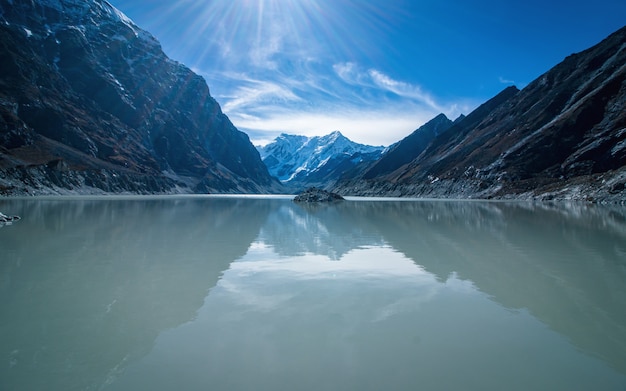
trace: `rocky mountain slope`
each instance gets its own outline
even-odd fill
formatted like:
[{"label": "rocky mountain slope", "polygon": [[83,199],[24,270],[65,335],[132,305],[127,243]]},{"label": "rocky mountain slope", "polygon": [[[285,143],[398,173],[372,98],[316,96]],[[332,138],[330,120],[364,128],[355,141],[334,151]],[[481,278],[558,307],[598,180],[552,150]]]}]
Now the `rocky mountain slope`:
[{"label": "rocky mountain slope", "polygon": [[312,186],[323,187],[337,179],[339,175],[354,168],[357,164],[375,161],[380,157],[384,148],[359,144],[348,139],[339,132],[336,131],[324,136],[309,137],[283,134],[278,137],[271,143],[262,147],[257,147],[264,162],[272,175],[278,178],[284,185],[293,190],[298,190]]},{"label": "rocky mountain slope", "polygon": [[402,140],[394,144],[387,149],[380,159],[374,162],[371,166],[367,168],[363,174],[363,178],[369,179],[392,172],[398,167],[408,163],[418,156],[436,136],[440,134],[452,126],[453,122],[448,119],[444,114],[440,114]]},{"label": "rocky mountain slope", "polygon": [[20,194],[116,192],[152,193],[159,192],[269,192],[281,190],[280,184],[270,176],[258,153],[245,134],[235,128],[212,97],[204,79],[165,55],[156,39],[138,27],[105,0],[0,0],[0,193]]},{"label": "rocky mountain slope", "polygon": [[463,198],[574,199],[604,201],[626,201],[626,28],[623,28],[588,50],[572,55],[520,91],[511,86],[436,137],[409,163],[399,160],[380,171],[343,179],[333,190],[345,195],[383,195]]}]

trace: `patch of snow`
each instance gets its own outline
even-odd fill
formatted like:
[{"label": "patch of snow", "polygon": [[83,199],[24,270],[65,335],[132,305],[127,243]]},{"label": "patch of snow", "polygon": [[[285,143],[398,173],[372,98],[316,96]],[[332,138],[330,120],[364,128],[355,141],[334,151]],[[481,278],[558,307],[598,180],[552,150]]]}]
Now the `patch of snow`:
[{"label": "patch of snow", "polygon": [[328,156],[326,157],[318,163],[316,168],[318,168],[318,169],[326,164],[330,160],[332,156]]},{"label": "patch of snow", "polygon": [[87,39],[86,32],[86,27],[83,25],[68,25],[65,27],[69,30],[74,30],[80,33],[86,39]]},{"label": "patch of snow", "polygon": [[431,175],[428,175],[428,179],[430,180],[430,184],[433,184],[439,181],[440,179],[439,177],[435,177]]},{"label": "patch of snow", "polygon": [[620,152],[624,151],[626,148],[626,140],[623,140],[619,142],[615,144],[615,145],[611,150],[611,155],[615,155]]},{"label": "patch of snow", "polygon": [[32,31],[24,27],[23,28],[26,34],[27,38],[29,38],[33,36],[33,35]]},{"label": "patch of snow", "polygon": [[362,161],[362,154],[381,152],[384,147],[374,147],[355,143],[345,138],[340,132],[336,131],[328,135],[311,137],[282,134],[271,143],[257,149],[264,161],[271,157],[268,167],[271,174],[283,182],[288,182],[297,178],[301,179],[309,173],[317,172],[334,158],[342,156],[350,160],[352,156],[357,155],[353,160]]},{"label": "patch of snow", "polygon": [[108,2],[107,1],[103,1],[102,3],[103,5],[102,9],[106,12],[112,17],[117,20],[128,25],[132,28],[134,26],[135,26],[131,19],[129,18],[124,14]]},{"label": "patch of snow", "polygon": [[292,180],[298,176],[298,174],[302,172],[307,170],[306,167],[299,167],[294,170],[294,172],[285,180],[283,181],[288,182]]},{"label": "patch of snow", "polygon": [[113,83],[114,83],[123,91],[125,90],[123,86],[119,81],[114,75],[110,73],[106,73],[106,74],[110,79]]},{"label": "patch of snow", "polygon": [[102,10],[108,14],[112,19],[122,23],[129,27],[135,34],[135,36],[143,40],[158,44],[158,41],[148,32],[140,28],[129,18],[122,12],[106,1],[101,2],[103,5]]}]

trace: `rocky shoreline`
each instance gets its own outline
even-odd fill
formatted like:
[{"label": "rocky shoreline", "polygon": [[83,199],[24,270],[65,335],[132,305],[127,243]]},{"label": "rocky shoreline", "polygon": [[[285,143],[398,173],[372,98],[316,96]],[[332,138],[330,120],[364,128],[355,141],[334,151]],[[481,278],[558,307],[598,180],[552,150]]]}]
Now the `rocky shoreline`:
[{"label": "rocky shoreline", "polygon": [[21,219],[20,218],[19,216],[9,216],[4,214],[0,212],[0,225],[9,224],[10,224]]},{"label": "rocky shoreline", "polygon": [[576,201],[596,203],[626,204],[626,172],[622,171],[573,178],[567,181],[542,181],[538,179],[514,183],[503,181],[483,179],[439,179],[435,178],[429,183],[396,183],[384,181],[358,179],[345,181],[331,188],[335,192],[344,196],[391,197],[406,197],[448,199],[473,199],[527,201]]},{"label": "rocky shoreline", "polygon": [[60,165],[47,164],[16,167],[0,170],[0,196],[74,195],[136,194],[141,195],[164,194],[194,194],[221,193],[225,194],[278,193],[283,189],[280,185],[263,187],[245,178],[239,178],[235,180],[229,180],[225,178],[210,178],[206,180],[199,180],[195,178],[186,178],[175,175],[158,175],[142,174],[120,170],[104,169],[72,170]]}]

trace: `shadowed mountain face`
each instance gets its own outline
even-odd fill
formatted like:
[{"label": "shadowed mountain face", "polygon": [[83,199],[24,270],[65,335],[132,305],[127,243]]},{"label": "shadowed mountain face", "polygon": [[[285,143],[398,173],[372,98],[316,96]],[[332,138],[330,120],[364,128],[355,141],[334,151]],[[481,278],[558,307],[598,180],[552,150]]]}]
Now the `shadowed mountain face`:
[{"label": "shadowed mountain face", "polygon": [[508,88],[445,131],[435,137],[429,145],[408,163],[398,160],[396,164],[369,175],[346,179],[335,189],[343,194],[358,195],[412,195],[416,196],[506,198],[569,198],[617,201],[626,199],[625,185],[626,179],[626,27],[588,50],[571,56],[520,91],[513,87]]},{"label": "shadowed mountain face", "polygon": [[205,192],[269,192],[281,186],[271,177],[247,136],[235,128],[211,96],[205,81],[186,67],[168,58],[154,37],[136,26],[106,1],[47,0],[27,1],[0,0],[0,52],[3,58],[0,70],[0,191],[12,193],[37,193],[60,192],[64,190],[154,192],[188,191]]},{"label": "shadowed mountain face", "polygon": [[418,156],[429,144],[435,137],[450,128],[454,124],[443,114],[441,114],[430,121],[399,142],[391,146],[387,152],[378,160],[364,173],[363,178],[369,179],[384,175],[394,171],[398,168],[410,162]]}]

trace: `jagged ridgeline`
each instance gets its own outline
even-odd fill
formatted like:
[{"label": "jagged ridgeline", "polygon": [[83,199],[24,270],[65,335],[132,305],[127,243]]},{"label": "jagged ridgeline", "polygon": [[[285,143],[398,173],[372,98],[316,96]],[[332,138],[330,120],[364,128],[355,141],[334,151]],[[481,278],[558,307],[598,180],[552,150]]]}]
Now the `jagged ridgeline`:
[{"label": "jagged ridgeline", "polygon": [[120,192],[149,193],[174,192],[248,192],[263,193],[281,191],[281,184],[271,177],[247,135],[237,130],[212,97],[205,80],[183,65],[168,58],[155,38],[134,24],[105,0],[0,0],[0,173],[0,194],[21,194]]},{"label": "jagged ridgeline", "polygon": [[465,117],[460,118],[453,123],[443,116],[438,117],[389,149],[377,162],[360,165],[358,169],[344,175],[333,190],[345,195],[381,195],[462,198],[571,199],[616,202],[626,202],[626,28],[622,28],[592,48],[572,55],[521,90],[509,87]]},{"label": "jagged ridgeline", "polygon": [[296,135],[282,134],[272,142],[262,147],[257,147],[264,162],[272,175],[279,179],[289,190],[297,192],[306,188],[315,186],[323,188],[332,185],[339,176],[354,169],[359,164],[376,161],[381,157],[384,147],[380,146],[369,146],[353,142],[340,133],[336,131],[324,136],[309,137]]}]

